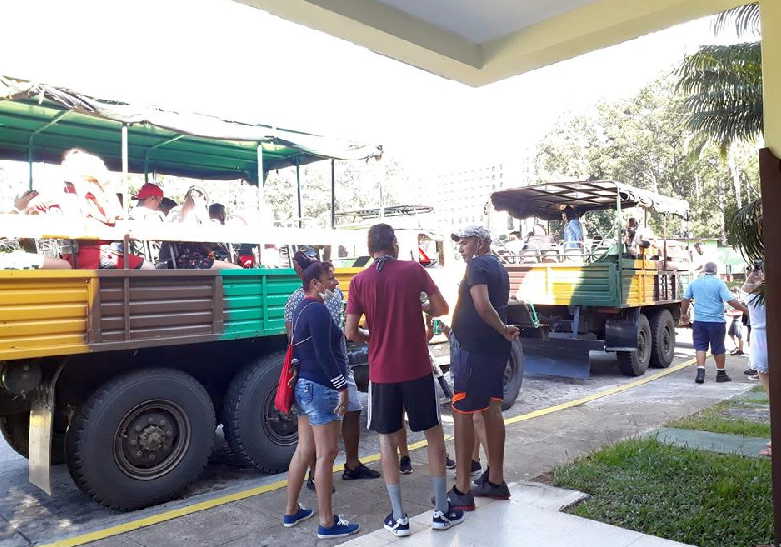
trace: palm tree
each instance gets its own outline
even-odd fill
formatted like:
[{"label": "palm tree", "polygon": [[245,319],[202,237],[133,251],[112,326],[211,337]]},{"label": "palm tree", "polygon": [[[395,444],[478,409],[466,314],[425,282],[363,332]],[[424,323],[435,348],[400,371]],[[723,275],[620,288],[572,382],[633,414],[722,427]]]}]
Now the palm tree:
[{"label": "palm tree", "polygon": [[[685,124],[697,135],[694,143],[695,153],[699,153],[707,142],[718,144],[729,163],[733,175],[738,208],[727,215],[726,224],[729,243],[738,249],[748,261],[763,260],[765,250],[762,238],[762,215],[761,198],[742,205],[740,197],[740,180],[730,153],[733,143],[740,141],[754,141],[762,135],[763,123],[761,49],[759,41],[724,46],[712,45],[702,46],[698,52],[686,58],[677,72],[679,79],[676,90],[686,95],[685,103],[691,111]],[[758,2],[726,10],[717,16],[712,29],[718,33],[732,23],[739,37],[748,34],[760,35],[760,11]]]}]

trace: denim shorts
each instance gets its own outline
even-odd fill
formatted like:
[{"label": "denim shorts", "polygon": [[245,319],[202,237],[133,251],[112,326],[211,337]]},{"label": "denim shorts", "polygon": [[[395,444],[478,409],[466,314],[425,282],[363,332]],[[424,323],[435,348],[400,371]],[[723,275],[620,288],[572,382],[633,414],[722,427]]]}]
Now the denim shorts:
[{"label": "denim shorts", "polygon": [[357,387],[352,370],[348,369],[348,373],[346,376],[348,395],[348,399],[347,412],[356,412],[362,410],[362,405],[358,393]]},{"label": "denim shorts", "polygon": [[299,414],[307,416],[311,425],[316,426],[325,425],[331,422],[341,420],[341,417],[334,412],[339,402],[339,392],[333,389],[300,377],[296,384],[294,394],[296,407]]},{"label": "denim shorts", "polygon": [[695,321],[693,325],[693,344],[696,351],[708,351],[709,347],[712,355],[722,355],[726,354],[724,340],[726,333],[726,324],[719,322],[709,322]]}]

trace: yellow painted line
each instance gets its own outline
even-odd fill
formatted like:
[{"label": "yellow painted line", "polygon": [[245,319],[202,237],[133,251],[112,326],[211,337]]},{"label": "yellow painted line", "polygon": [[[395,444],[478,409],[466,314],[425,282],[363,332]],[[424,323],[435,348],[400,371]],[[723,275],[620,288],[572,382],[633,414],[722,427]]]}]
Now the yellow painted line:
[{"label": "yellow painted line", "polygon": [[670,367],[650,376],[645,376],[635,381],[612,388],[578,399],[536,411],[503,420],[507,425],[531,419],[578,406],[582,405],[595,400],[620,393],[648,383],[683,369],[695,363],[697,359],[693,358],[689,360]]},{"label": "yellow painted line", "polygon": [[[118,535],[222,505],[285,488],[288,480],[283,479],[270,484],[219,497],[177,509],[162,512],[158,514],[134,520],[118,525],[47,544],[40,547],[72,547]],[[648,383],[683,369],[695,363],[694,358],[635,381],[575,400],[507,419],[504,424],[513,424],[585,404],[592,401],[629,390]],[[408,445],[411,452],[427,446],[427,441],[423,440]],[[360,459],[366,463],[380,461],[380,454],[373,454]],[[334,473],[343,471],[343,465],[334,465]],[[453,437],[448,435],[445,440],[449,440]]]}]

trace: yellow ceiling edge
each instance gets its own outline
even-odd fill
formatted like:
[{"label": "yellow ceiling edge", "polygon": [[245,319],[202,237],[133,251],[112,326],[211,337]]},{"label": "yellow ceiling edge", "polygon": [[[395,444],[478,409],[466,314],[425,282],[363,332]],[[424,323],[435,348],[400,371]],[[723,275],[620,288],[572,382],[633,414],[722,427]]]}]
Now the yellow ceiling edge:
[{"label": "yellow ceiling edge", "polygon": [[601,0],[526,28],[500,39],[483,44],[483,56],[485,63],[481,73],[482,83],[489,83],[613,45],[678,24],[747,3],[742,0]]},{"label": "yellow ceiling edge", "polygon": [[763,135],[765,144],[777,157],[781,157],[781,2],[774,0],[761,1],[762,44],[764,124],[764,130]]},{"label": "yellow ceiling edge", "polygon": [[681,23],[743,4],[747,0],[601,0],[525,28],[499,39],[481,44],[474,44],[464,38],[374,0],[234,0],[266,11],[283,18],[327,33],[443,77],[473,86],[480,86],[606,47]]},{"label": "yellow ceiling edge", "polygon": [[371,0],[234,0],[241,3],[264,10],[274,15],[365,47],[375,52],[448,78],[461,81],[470,80],[477,75],[482,64],[481,50],[479,46],[454,33],[442,29],[394,8]]}]

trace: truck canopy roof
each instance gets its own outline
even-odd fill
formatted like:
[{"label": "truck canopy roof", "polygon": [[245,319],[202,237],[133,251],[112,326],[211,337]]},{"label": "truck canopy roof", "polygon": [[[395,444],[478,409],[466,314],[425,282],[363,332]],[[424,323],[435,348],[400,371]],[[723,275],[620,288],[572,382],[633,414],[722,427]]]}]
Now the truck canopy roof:
[{"label": "truck canopy roof", "polygon": [[358,144],[270,126],[225,120],[209,115],[182,113],[151,107],[95,98],[66,88],[0,76],[0,159],[59,163],[67,149],[80,148],[100,156],[111,170],[122,171],[121,126],[128,124],[129,156],[129,171],[137,173],[153,172],[204,179],[243,179],[254,183],[258,181],[257,145],[262,145],[264,172],[297,164],[302,165],[324,159],[357,160],[382,156],[382,146]]},{"label": "truck canopy roof", "polygon": [[611,180],[598,180],[593,181],[562,182],[541,184],[494,192],[491,196],[492,203],[498,211],[507,211],[511,216],[521,219],[535,217],[547,220],[559,220],[564,207],[571,206],[580,212],[612,209],[616,208],[618,198],[620,194],[622,208],[641,207],[686,218],[690,206],[686,200],[668,197]]}]

